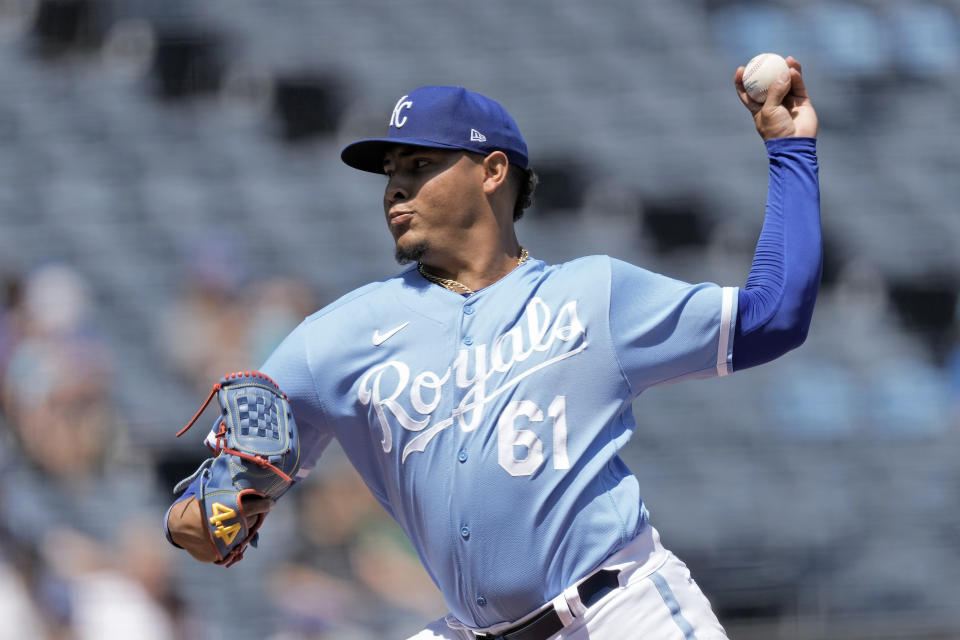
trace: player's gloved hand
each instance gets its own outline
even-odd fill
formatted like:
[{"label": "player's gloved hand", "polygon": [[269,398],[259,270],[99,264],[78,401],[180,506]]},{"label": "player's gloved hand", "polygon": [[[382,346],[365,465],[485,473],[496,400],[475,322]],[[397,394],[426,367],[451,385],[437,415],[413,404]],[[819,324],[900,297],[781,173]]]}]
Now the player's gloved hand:
[{"label": "player's gloved hand", "polygon": [[764,140],[788,137],[817,137],[818,119],[807,92],[802,76],[801,64],[790,56],[785,59],[790,70],[769,86],[766,99],[762,104],[755,101],[747,94],[742,81],[744,67],[739,67],[735,73],[734,82],[740,100],[752,114],[758,132]]},{"label": "player's gloved hand", "polygon": [[221,418],[207,444],[214,450],[215,456],[204,461],[194,473],[177,484],[174,491],[178,495],[194,484],[195,497],[174,505],[167,524],[173,540],[199,560],[230,566],[241,559],[248,544],[256,545],[259,530],[270,507],[292,484],[300,464],[299,437],[288,399],[270,378],[259,372],[246,371],[228,374],[215,384],[209,396],[192,420],[177,435],[181,435],[194,424],[215,394],[221,407]]},{"label": "player's gloved hand", "polygon": [[[212,543],[202,504],[195,496],[174,505],[169,515],[168,526],[173,541],[188,552],[192,557],[202,562],[215,562],[220,559],[216,548]],[[270,499],[250,495],[240,498],[248,529],[255,528],[260,515],[265,515],[274,504]]]}]

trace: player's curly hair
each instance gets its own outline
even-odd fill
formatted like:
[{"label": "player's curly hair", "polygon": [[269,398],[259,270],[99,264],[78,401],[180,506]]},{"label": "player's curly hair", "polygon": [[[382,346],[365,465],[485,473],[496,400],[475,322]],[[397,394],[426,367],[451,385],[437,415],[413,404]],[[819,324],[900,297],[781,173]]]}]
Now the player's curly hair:
[{"label": "player's curly hair", "polygon": [[530,207],[534,201],[533,195],[539,180],[537,175],[531,168],[523,169],[512,165],[509,170],[511,178],[517,187],[517,195],[513,215],[513,220],[517,221],[523,216],[524,210]]}]

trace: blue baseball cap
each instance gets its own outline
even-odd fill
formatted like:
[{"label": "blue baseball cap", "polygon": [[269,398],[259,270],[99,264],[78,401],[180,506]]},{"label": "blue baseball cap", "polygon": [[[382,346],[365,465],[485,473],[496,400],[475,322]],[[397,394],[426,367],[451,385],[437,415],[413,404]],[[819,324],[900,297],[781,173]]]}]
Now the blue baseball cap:
[{"label": "blue baseball cap", "polygon": [[348,165],[360,170],[382,174],[384,155],[389,147],[400,144],[445,149],[456,149],[487,155],[495,151],[503,151],[511,163],[526,170],[528,164],[527,147],[515,121],[499,103],[485,96],[461,87],[441,86],[424,86],[414,90],[398,99],[391,115],[387,137],[360,140],[345,147],[341,153],[341,159]]}]

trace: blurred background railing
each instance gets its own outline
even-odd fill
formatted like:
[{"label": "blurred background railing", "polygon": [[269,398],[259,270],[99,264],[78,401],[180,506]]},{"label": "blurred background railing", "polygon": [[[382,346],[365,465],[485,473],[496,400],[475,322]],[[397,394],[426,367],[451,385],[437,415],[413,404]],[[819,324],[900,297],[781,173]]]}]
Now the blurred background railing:
[{"label": "blurred background railing", "polygon": [[943,0],[810,2],[494,0],[479,2],[336,0],[265,2],[157,0],[1,0],[0,5],[0,427],[0,638],[196,638],[353,639],[405,637],[445,609],[410,548],[335,449],[303,488],[278,505],[264,529],[262,546],[229,571],[196,563],[165,545],[158,526],[173,485],[205,456],[196,438],[173,439],[216,378],[230,370],[255,367],[301,318],[348,290],[397,271],[379,205],[382,180],[342,166],[338,153],[345,141],[386,131],[386,116],[398,96],[422,84],[458,84],[503,101],[525,133],[542,186],[518,233],[533,255],[552,262],[603,252],[685,280],[742,285],[762,219],[766,186],[765,151],[731,86],[734,70],[759,51],[798,57],[821,120],[820,152],[826,257],[822,290],[807,345],[777,362],[727,378],[651,390],[634,407],[639,427],[625,454],[667,545],[687,561],[733,638],[960,638],[960,319],[957,296],[960,279],[960,2]]}]

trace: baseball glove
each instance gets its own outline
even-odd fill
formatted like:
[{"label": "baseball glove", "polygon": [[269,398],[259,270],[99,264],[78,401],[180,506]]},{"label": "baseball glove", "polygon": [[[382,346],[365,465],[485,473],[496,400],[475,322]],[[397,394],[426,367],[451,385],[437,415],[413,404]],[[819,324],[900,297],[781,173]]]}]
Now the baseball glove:
[{"label": "baseball glove", "polygon": [[211,543],[216,550],[219,564],[230,566],[240,560],[248,544],[257,545],[258,531],[264,520],[265,514],[248,517],[243,508],[242,499],[251,496],[276,500],[290,487],[301,462],[298,432],[287,397],[269,377],[257,371],[242,371],[227,374],[216,383],[203,405],[188,424],[176,434],[178,438],[194,424],[216,394],[221,408],[221,418],[206,442],[215,455],[204,461],[196,471],[176,485],[174,492],[179,495],[196,481],[196,496],[201,505]]}]

